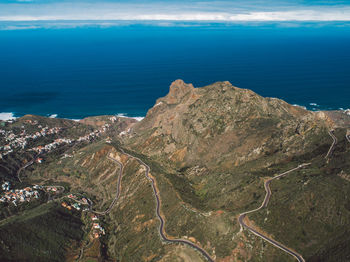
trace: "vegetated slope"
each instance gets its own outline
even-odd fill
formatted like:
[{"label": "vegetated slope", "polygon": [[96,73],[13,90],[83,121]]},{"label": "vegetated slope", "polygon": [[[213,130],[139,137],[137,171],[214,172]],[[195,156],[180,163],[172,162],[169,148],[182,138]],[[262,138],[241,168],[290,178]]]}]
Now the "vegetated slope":
[{"label": "vegetated slope", "polygon": [[[126,123],[113,122],[108,141],[100,139],[84,146],[68,150],[69,157],[50,157],[42,164],[33,166],[34,170],[27,177],[28,182],[69,183],[71,191],[86,194],[94,203],[94,210],[105,210],[111,203],[116,190],[119,167],[106,156],[112,157],[123,163],[124,167],[120,198],[110,213],[100,219],[107,233],[100,239],[103,249],[104,259],[124,261],[172,261],[176,260],[193,261],[202,261],[203,257],[187,247],[162,242],[159,235],[159,224],[155,212],[156,205],[153,190],[145,175],[145,169],[134,159],[122,153],[120,148],[140,158],[151,167],[151,174],[156,180],[161,202],[161,212],[164,217],[166,234],[171,238],[181,238],[190,240],[204,249],[217,261],[293,261],[293,258],[246,231],[241,232],[237,219],[239,213],[259,207],[265,195],[263,180],[306,162],[313,162],[310,166],[271,183],[272,195],[268,208],[254,215],[249,215],[250,222],[261,231],[300,253],[309,261],[346,261],[349,253],[347,249],[348,243],[347,225],[350,220],[349,202],[350,195],[350,170],[348,162],[350,143],[346,144],[345,135],[348,121],[343,113],[310,112],[277,99],[262,97],[249,90],[236,88],[227,82],[221,82],[201,88],[196,88],[179,80],[173,83],[167,96],[159,99],[143,121]],[[328,128],[337,128],[335,133],[339,141],[329,162],[323,159],[333,141],[328,133]],[[103,116],[86,120],[85,124],[96,127],[104,124],[110,118]]]},{"label": "vegetated slope", "polygon": [[350,261],[350,230],[348,225],[350,224],[350,175],[350,143],[346,141],[344,129],[337,129],[335,134],[338,138],[338,142],[333,154],[328,162],[321,156],[313,160],[312,165],[294,174],[272,183],[271,187],[273,194],[269,207],[251,216],[257,223],[262,228],[274,235],[274,237],[287,245],[293,247],[301,253],[307,261]]},{"label": "vegetated slope", "polygon": [[33,181],[44,180],[69,183],[71,187],[71,192],[79,192],[89,197],[93,202],[93,210],[99,211],[103,211],[107,209],[115,196],[119,171],[119,165],[107,158],[111,156],[124,164],[124,168],[120,198],[111,212],[103,216],[99,216],[99,219],[106,231],[106,235],[100,239],[103,247],[104,259],[118,260],[123,261],[143,261],[151,258],[158,257],[165,253],[164,249],[172,250],[175,246],[163,246],[158,234],[158,222],[155,215],[155,205],[153,193],[148,181],[144,174],[144,170],[137,162],[118,152],[114,146],[101,141],[90,144],[71,153],[72,157],[63,159],[49,163],[44,163],[34,170],[30,177]]},{"label": "vegetated slope", "polygon": [[317,114],[289,104],[279,99],[262,97],[250,90],[236,88],[228,82],[220,82],[201,88],[195,88],[190,84],[185,84],[181,79],[172,83],[168,95],[157,100],[155,106],[149,110],[145,119],[134,126],[135,135],[126,142],[134,149],[147,155],[168,162],[171,166],[182,167],[197,165],[204,165],[213,169],[228,170],[234,166],[238,166],[253,160],[264,158],[265,166],[289,157],[313,151],[316,147],[313,137],[325,133],[324,122]]},{"label": "vegetated slope", "polygon": [[[38,136],[35,138],[28,138],[25,148],[19,147],[13,147],[13,152],[0,159],[0,179],[15,181],[17,180],[17,172],[20,168],[33,159],[37,154],[33,151],[28,150],[38,146],[43,146],[50,143],[59,138],[68,138],[73,139],[91,132],[94,128],[66,119],[56,119],[31,115],[27,115],[17,119],[13,124],[7,123],[4,127],[0,128],[5,131],[10,131],[18,137],[21,136],[34,135],[38,132],[40,132],[46,127],[50,129],[55,127],[61,129],[56,133],[50,134],[43,136]],[[0,135],[0,146],[6,146],[11,140],[6,140],[6,135]],[[65,147],[70,146],[65,143]]]},{"label": "vegetated slope", "polygon": [[19,216],[15,216],[7,219],[0,222],[0,261],[65,261],[68,250],[77,248],[79,242],[83,235],[82,224],[79,214],[73,214],[60,207],[57,203],[50,203],[32,209]]},{"label": "vegetated slope", "polygon": [[119,116],[104,115],[102,116],[87,117],[79,121],[79,123],[96,127],[102,126],[106,124],[113,124],[114,129],[117,133],[127,129],[131,126],[137,122],[137,120],[132,118],[125,117]]},{"label": "vegetated slope", "polygon": [[107,158],[108,154],[115,152],[115,149],[111,146],[102,141],[97,141],[80,148],[78,148],[68,151],[70,157],[56,159],[55,161],[45,162],[37,166],[31,173],[29,177],[30,181],[52,184],[53,183],[69,183],[71,191],[80,192],[92,197],[92,198],[98,206],[93,207],[102,209],[109,204],[114,195],[117,180],[117,176],[119,167],[117,165]]},{"label": "vegetated slope", "polygon": [[[330,143],[325,121],[321,118],[322,114],[310,112],[298,107],[292,106],[279,99],[264,98],[251,91],[234,87],[227,82],[221,82],[201,88],[195,88],[178,79],[171,85],[169,94],[165,97],[158,99],[156,104],[148,113],[145,119],[134,126],[132,135],[126,138],[123,143],[134,151],[139,152],[158,162],[163,168],[168,168],[168,173],[178,174],[168,176],[183,198],[196,207],[208,210],[213,209],[227,209],[236,210],[248,204],[250,196],[238,197],[242,193],[241,189],[254,183],[260,183],[259,177],[264,176],[263,171],[270,166],[282,162],[287,163],[301,155],[306,159],[310,159],[314,156],[327,152]],[[252,196],[254,201],[258,201],[261,195],[257,192]],[[229,193],[236,195],[233,199]]]},{"label": "vegetated slope", "polygon": [[[305,178],[298,180],[298,175],[291,174],[287,179],[276,182],[291,181],[277,191],[284,195],[284,199],[274,195],[268,208],[267,228],[261,222],[266,217],[262,215],[256,222],[265,231],[311,259],[327,260],[331,254],[340,259],[347,257],[350,251],[339,253],[339,247],[347,246],[348,238],[339,232],[346,230],[346,224],[350,217],[347,200],[350,196],[350,186],[336,176],[342,170],[348,170],[344,154],[348,154],[349,148],[345,143],[346,121],[342,120],[336,132],[343,145],[342,153],[335,153],[331,161],[327,163],[324,158],[332,142],[327,130],[336,126],[338,120],[330,118],[328,113],[307,111],[301,108],[290,105],[279,99],[264,98],[249,90],[239,89],[226,82],[221,82],[201,88],[196,88],[178,79],[172,84],[168,95],[157,100],[155,106],[151,108],[144,120],[134,126],[132,134],[123,140],[124,145],[135,151],[144,154],[144,158],[159,164],[164,170],[154,173],[163,188],[163,209],[168,222],[168,229],[172,234],[193,236],[202,243],[208,242],[215,247],[217,259],[230,258],[239,258],[244,260],[281,261],[282,253],[272,255],[273,251],[261,243],[251,249],[248,245],[260,243],[258,239],[246,241],[240,236],[230,243],[225,234],[231,231],[214,229],[217,222],[211,221],[211,216],[205,219],[207,226],[198,227],[198,219],[184,214],[179,206],[181,202],[202,212],[221,212],[232,220],[232,228],[236,227],[234,217],[241,211],[248,210],[259,206],[264,196],[263,182],[260,178],[280,173],[305,162],[312,162],[312,168],[303,170]],[[303,199],[311,196],[319,196],[316,210],[327,210],[327,215],[309,211],[309,203]],[[321,177],[326,177],[332,185],[325,190],[326,184],[318,182]],[[170,188],[175,191],[179,202],[170,197]],[[246,246],[238,249],[232,247],[245,242]],[[285,215],[294,208],[289,217]],[[312,174],[316,168],[318,175]],[[303,230],[293,230],[294,226]],[[328,240],[337,238],[338,242]],[[221,248],[226,242],[226,249]],[[341,118],[347,118],[344,113]],[[320,229],[322,233],[315,232]],[[213,234],[217,235],[211,240]]]},{"label": "vegetated slope", "polygon": [[[66,151],[73,147],[80,147],[85,142],[77,142],[75,140],[103,127],[107,123],[109,126],[103,135],[106,137],[113,136],[119,133],[126,130],[137,121],[135,119],[113,116],[101,116],[85,118],[79,122],[73,120],[52,118],[30,115],[26,115],[16,120],[14,123],[8,123],[2,122],[3,125],[0,129],[1,132],[6,132],[6,134],[0,133],[0,149],[13,141],[10,136],[21,137],[35,135],[38,133],[48,133],[45,127],[49,130],[53,128],[58,128],[58,132],[44,135],[40,135],[34,138],[22,139],[26,141],[25,147],[18,146],[12,148],[12,152],[0,158],[0,180],[17,181],[17,171],[32,159],[39,154],[29,149],[40,146],[44,146],[58,139],[70,139],[75,142],[69,143],[64,143],[53,150],[49,154],[45,153],[45,158],[50,157],[54,159],[61,157],[62,152]],[[22,174],[27,170],[23,170]],[[9,132],[12,132],[11,136]]]}]

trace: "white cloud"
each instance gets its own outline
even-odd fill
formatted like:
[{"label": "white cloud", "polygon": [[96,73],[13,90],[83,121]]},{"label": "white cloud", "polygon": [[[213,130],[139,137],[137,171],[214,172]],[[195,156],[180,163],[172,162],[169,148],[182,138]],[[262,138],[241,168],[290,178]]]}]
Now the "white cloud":
[{"label": "white cloud", "polygon": [[36,29],[41,28],[40,26],[36,26],[32,25],[25,26],[21,25],[23,26],[11,25],[7,25],[1,26],[0,24],[0,30],[6,31],[13,30],[25,30]]},{"label": "white cloud", "polygon": [[299,11],[265,12],[252,12],[240,14],[218,13],[201,13],[179,14],[161,14],[139,15],[133,18],[139,20],[154,20],[197,21],[350,21],[350,9],[346,12],[319,12],[304,10]]},{"label": "white cloud", "polygon": [[47,21],[88,20],[92,21],[105,20],[135,20],[158,21],[350,21],[350,10],[326,12],[319,11],[299,10],[297,11],[286,11],[264,12],[253,12],[233,14],[227,13],[216,13],[204,12],[188,13],[168,14],[164,13],[146,14],[122,14],[118,13],[71,15],[35,15],[31,16],[19,15],[4,15],[0,16],[0,21]]},{"label": "white cloud", "polygon": [[[169,21],[350,21],[350,6],[337,7],[327,6],[306,7],[296,6],[287,8],[259,10],[251,9],[240,9],[235,7],[235,5],[229,5],[225,8],[225,4],[219,5],[207,4],[202,2],[193,4],[189,3],[176,5],[171,3],[151,4],[101,3],[84,3],[76,2],[73,3],[33,4],[24,5],[18,4],[0,4],[0,21],[52,21],[83,20],[95,21],[102,20],[126,20]],[[17,0],[20,1],[33,1],[31,0]]]}]

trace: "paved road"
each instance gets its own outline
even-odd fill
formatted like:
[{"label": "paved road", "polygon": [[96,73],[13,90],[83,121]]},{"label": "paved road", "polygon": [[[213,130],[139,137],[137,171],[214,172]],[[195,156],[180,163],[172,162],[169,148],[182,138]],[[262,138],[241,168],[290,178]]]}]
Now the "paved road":
[{"label": "paved road", "polygon": [[25,169],[34,163],[38,157],[35,157],[34,159],[30,161],[20,168],[17,172],[17,177],[20,183],[21,182],[22,184],[22,181],[20,177],[20,173]]},{"label": "paved road", "polygon": [[[91,200],[89,198],[85,197],[89,203],[89,208],[91,209],[88,211],[99,215],[103,215],[103,216],[109,213],[112,209],[118,200],[120,196],[121,189],[121,185],[122,177],[124,166],[122,163],[115,159],[108,156],[108,160],[109,159],[116,163],[120,166],[119,174],[118,178],[117,189],[115,196],[112,202],[108,208],[104,211],[98,211],[92,210],[92,206],[93,204]],[[89,244],[88,246],[82,246],[79,253],[79,257],[78,257],[77,261],[80,261],[84,254],[84,249],[89,248]],[[77,202],[80,202],[78,201],[74,200]],[[91,244],[92,242],[88,243]]]},{"label": "paved road", "polygon": [[[20,177],[20,173],[26,168],[33,164],[40,156],[44,156],[46,154],[52,153],[57,151],[61,149],[60,147],[57,148],[52,150],[52,151],[44,153],[40,153],[37,155],[29,162],[24,166],[20,168],[17,172],[17,177],[20,183],[21,182],[22,184],[22,181]],[[65,152],[71,149],[73,150],[76,146],[80,144],[81,143],[75,142],[72,147],[69,147]]]},{"label": "paved road", "polygon": [[57,192],[56,190],[55,195],[49,194],[49,196],[47,202],[48,203],[52,201],[59,200],[67,196],[62,196],[58,198],[55,198],[56,193],[57,194],[60,194],[64,192],[65,190],[66,189],[62,186],[56,185],[50,185],[46,186],[42,186],[44,187],[42,188],[55,187],[60,190]]},{"label": "paved road", "polygon": [[241,227],[241,231],[245,228],[254,234],[258,236],[267,241],[276,247],[280,248],[280,249],[296,258],[299,262],[305,262],[305,261],[301,255],[270,238],[257,231],[253,228],[244,223],[244,218],[245,218],[247,214],[252,213],[258,211],[263,208],[267,207],[268,204],[272,193],[271,194],[270,186],[269,186],[272,180],[277,179],[290,173],[306,166],[310,165],[312,163],[304,163],[295,168],[294,168],[276,176],[265,181],[264,186],[266,193],[265,197],[260,207],[240,214],[238,218],[238,221]]},{"label": "paved road", "polygon": [[[34,164],[35,161],[41,156],[43,156],[43,153],[40,153],[37,155],[30,161],[25,165],[18,170],[17,173],[17,177],[20,183],[21,182],[22,184],[22,181],[20,177],[20,173],[26,168],[33,164]],[[61,148],[57,148],[53,150],[47,153],[51,153],[56,151]],[[77,144],[78,143],[75,143],[72,148],[74,148]]]},{"label": "paved road", "polygon": [[332,153],[334,149],[334,147],[337,143],[337,139],[334,134],[334,130],[330,130],[329,132],[328,130],[328,134],[332,137],[333,141],[333,142],[327,153],[328,154],[324,157],[327,159],[329,158]]},{"label": "paved road", "polygon": [[[120,166],[119,174],[117,186],[117,190],[114,198],[112,202],[108,208],[104,211],[97,211],[91,210],[91,212],[92,212],[99,215],[105,215],[109,213],[112,209],[118,200],[120,196],[121,188],[121,183],[124,166],[122,163],[115,159],[108,156],[108,158],[116,163]],[[91,209],[91,204],[90,207]]]},{"label": "paved road", "polygon": [[153,191],[156,201],[156,214],[160,222],[159,231],[159,233],[162,239],[167,242],[184,244],[189,246],[201,253],[208,261],[213,262],[215,262],[214,261],[206,251],[197,245],[192,242],[188,240],[182,239],[171,239],[166,236],[164,225],[165,224],[164,219],[161,214],[160,211],[160,198],[159,193],[155,185],[155,180],[149,175],[150,169],[150,167],[137,157],[131,155],[127,153],[122,149],[120,149],[121,152],[126,155],[137,160],[138,162],[146,168],[145,174],[147,179],[151,182],[152,187]]}]

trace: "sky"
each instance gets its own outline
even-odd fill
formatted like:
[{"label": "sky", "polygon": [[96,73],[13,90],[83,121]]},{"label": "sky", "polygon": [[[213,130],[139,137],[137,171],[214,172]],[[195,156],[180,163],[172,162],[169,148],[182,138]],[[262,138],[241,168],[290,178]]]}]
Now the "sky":
[{"label": "sky", "polygon": [[177,0],[173,1],[167,0],[160,1],[150,0],[51,0],[0,0],[0,22],[27,21],[69,21],[76,20],[99,21],[103,20],[170,21],[225,21],[229,22],[242,21],[350,21],[350,0],[204,0],[200,1],[196,0]]}]

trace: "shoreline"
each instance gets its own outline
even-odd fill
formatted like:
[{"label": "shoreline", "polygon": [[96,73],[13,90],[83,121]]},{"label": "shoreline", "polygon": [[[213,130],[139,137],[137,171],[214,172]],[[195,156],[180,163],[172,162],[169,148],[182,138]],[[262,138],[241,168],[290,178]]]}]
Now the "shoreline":
[{"label": "shoreline", "polygon": [[[78,122],[84,119],[85,118],[91,117],[106,116],[114,116],[122,118],[129,118],[134,119],[138,121],[140,121],[145,118],[143,117],[145,116],[128,116],[127,114],[123,113],[119,113],[115,114],[108,114],[100,115],[86,116],[80,119],[67,118],[63,117],[59,117],[59,114],[55,114],[37,115],[42,117],[53,118],[66,119]],[[24,116],[29,114],[27,114],[18,116],[14,113],[10,112],[0,112],[0,121],[8,121],[15,120]]]},{"label": "shoreline", "polygon": [[[16,115],[15,113],[11,112],[0,112],[0,121],[5,121],[16,120],[16,119],[24,116],[29,114],[32,115],[36,115],[49,118],[55,118],[66,119],[79,122],[79,121],[89,117],[108,116],[114,116],[122,118],[130,118],[139,121],[143,120],[146,116],[128,116],[127,113],[106,114],[96,115],[91,115],[85,116],[81,118],[74,118],[60,117],[58,113],[52,114],[41,115],[39,114],[31,114],[31,113],[20,115]],[[292,104],[292,106],[299,107],[300,107],[306,110],[314,112],[333,111],[339,111],[344,113],[345,114],[350,115],[350,109],[339,108],[337,109],[321,109],[320,106],[315,103],[310,103],[309,105],[313,107],[311,109],[306,106],[296,104]]]}]

